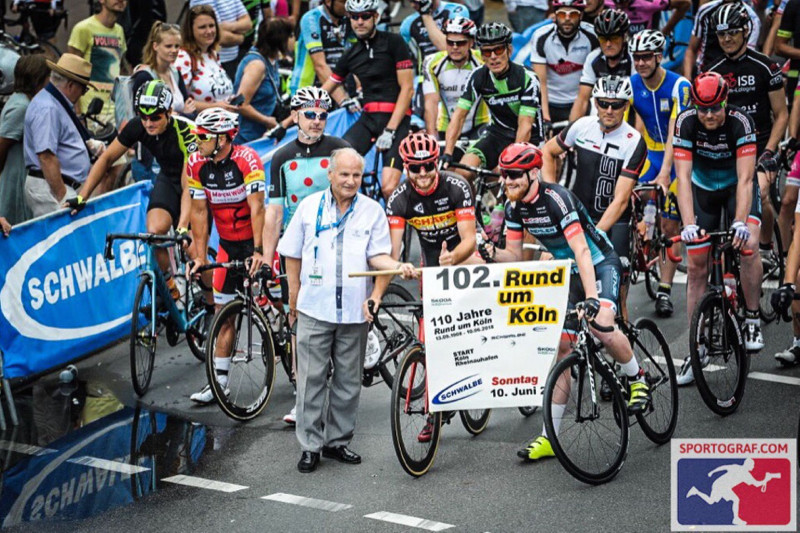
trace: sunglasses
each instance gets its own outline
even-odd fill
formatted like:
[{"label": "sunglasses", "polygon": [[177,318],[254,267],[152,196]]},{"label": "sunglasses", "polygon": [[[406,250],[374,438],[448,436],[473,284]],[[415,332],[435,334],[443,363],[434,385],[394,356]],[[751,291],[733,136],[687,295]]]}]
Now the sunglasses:
[{"label": "sunglasses", "polygon": [[446,43],[448,46],[455,47],[460,47],[468,45],[469,41],[467,40],[456,40],[446,39]]},{"label": "sunglasses", "polygon": [[499,57],[503,55],[506,51],[506,46],[498,46],[500,47],[486,48],[481,48],[480,50],[482,56],[487,58],[493,56],[493,55]]},{"label": "sunglasses", "polygon": [[728,30],[721,30],[716,32],[717,37],[735,37],[744,32],[743,31],[742,29],[730,29]]},{"label": "sunglasses", "polygon": [[158,113],[149,114],[139,113],[139,116],[142,122],[159,122],[167,115],[163,112]]},{"label": "sunglasses", "polygon": [[612,36],[598,36],[598,41],[603,44],[610,42],[616,44],[621,44],[624,38],[623,35],[614,35]]},{"label": "sunglasses", "polygon": [[159,27],[159,29],[166,30],[174,30],[181,31],[181,29],[179,25],[170,23],[162,22],[158,21]]},{"label": "sunglasses", "polygon": [[436,166],[436,162],[432,161],[416,164],[407,164],[408,171],[412,173],[417,174],[425,172],[426,173],[435,170]]},{"label": "sunglasses", "polygon": [[602,109],[606,109],[610,108],[614,110],[620,110],[624,108],[627,102],[623,100],[615,100],[613,101],[597,99],[595,101],[597,106]]},{"label": "sunglasses", "polygon": [[633,54],[633,57],[635,63],[637,61],[648,62],[654,58],[655,54],[655,53],[650,52],[652,53]]},{"label": "sunglasses", "polygon": [[375,12],[363,12],[361,13],[349,13],[348,15],[351,20],[360,20],[365,21],[373,18],[375,14]]},{"label": "sunglasses", "polygon": [[214,140],[217,136],[216,134],[208,133],[197,133],[195,134],[199,142],[206,142],[212,140]]},{"label": "sunglasses", "polygon": [[701,106],[695,105],[695,109],[696,109],[698,114],[703,114],[716,113],[720,111],[724,108],[724,103],[718,104],[711,106]]},{"label": "sunglasses", "polygon": [[579,10],[565,9],[559,10],[555,13],[557,19],[562,20],[569,18],[577,19],[581,17],[581,13]]},{"label": "sunglasses", "polygon": [[302,112],[302,114],[306,119],[311,120],[318,120],[323,121],[328,119],[328,112],[324,111],[322,112],[318,112],[307,110]]},{"label": "sunglasses", "polygon": [[502,178],[506,179],[513,180],[519,179],[523,177],[527,174],[527,171],[521,170],[507,170],[501,169],[500,173],[501,173]]}]

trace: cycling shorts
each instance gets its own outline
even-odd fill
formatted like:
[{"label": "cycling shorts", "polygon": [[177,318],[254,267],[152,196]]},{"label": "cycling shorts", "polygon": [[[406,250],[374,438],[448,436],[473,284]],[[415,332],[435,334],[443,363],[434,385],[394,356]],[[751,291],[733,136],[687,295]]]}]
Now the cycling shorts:
[{"label": "cycling shorts", "polygon": [[[244,289],[244,273],[241,271],[230,272],[226,269],[222,268],[214,269],[213,278],[213,291],[215,304],[219,305],[223,305],[233,300],[236,296],[237,290],[240,291]],[[251,239],[240,241],[227,241],[220,239],[216,261],[222,263],[230,261],[243,261],[253,255],[254,249],[254,241]]]},{"label": "cycling shorts", "polygon": [[[362,111],[361,115],[345,134],[343,138],[360,154],[366,155],[374,144],[374,140],[382,134],[392,115],[391,113],[371,113]],[[400,171],[403,167],[403,162],[399,155],[399,143],[408,135],[410,124],[410,116],[405,116],[396,130],[393,143],[390,149],[382,154],[383,168],[391,167]]]},{"label": "cycling shorts", "polygon": [[[570,112],[572,108],[572,104],[558,104],[550,103],[549,107],[551,123],[555,124],[560,122],[569,121]],[[553,133],[558,134],[564,128],[562,127],[557,129],[554,128]]]},{"label": "cycling shorts", "polygon": [[181,183],[166,177],[163,173],[159,173],[154,182],[153,189],[151,190],[149,202],[147,210],[158,208],[168,211],[172,219],[172,226],[175,228],[179,220],[181,205]]},{"label": "cycling shorts", "polygon": [[[733,221],[736,210],[736,185],[727,188],[714,191],[709,191],[692,184],[693,200],[696,223],[700,229],[707,231],[718,231],[720,227],[720,222],[724,207],[727,217],[725,224],[728,228]],[[761,226],[761,198],[757,179],[753,179],[753,187],[751,208],[746,223]],[[689,254],[707,253],[711,246],[711,241],[695,245],[687,244],[687,250]]]},{"label": "cycling shorts", "polygon": [[[619,300],[619,296],[622,279],[622,265],[619,259],[615,254],[607,257],[602,261],[594,266],[598,297],[602,307],[609,308],[616,314]],[[584,301],[586,297],[579,273],[573,272],[570,277],[570,285],[567,312],[574,310],[576,304]],[[578,330],[577,318],[571,317],[565,320],[562,336],[562,340],[573,340]]]},{"label": "cycling shorts", "polygon": [[510,144],[514,143],[515,139],[504,134],[499,133],[496,129],[489,127],[480,139],[467,150],[467,154],[473,154],[480,158],[482,167],[489,170],[493,169],[497,166],[500,154]]}]

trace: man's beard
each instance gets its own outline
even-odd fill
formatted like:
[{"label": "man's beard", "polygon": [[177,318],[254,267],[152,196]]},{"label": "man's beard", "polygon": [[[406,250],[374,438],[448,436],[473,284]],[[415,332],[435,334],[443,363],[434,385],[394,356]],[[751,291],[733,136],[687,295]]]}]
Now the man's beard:
[{"label": "man's beard", "polygon": [[522,187],[513,191],[506,188],[505,192],[506,198],[510,201],[515,202],[520,200],[525,197],[525,195],[529,192],[530,188],[530,180],[527,187]]}]

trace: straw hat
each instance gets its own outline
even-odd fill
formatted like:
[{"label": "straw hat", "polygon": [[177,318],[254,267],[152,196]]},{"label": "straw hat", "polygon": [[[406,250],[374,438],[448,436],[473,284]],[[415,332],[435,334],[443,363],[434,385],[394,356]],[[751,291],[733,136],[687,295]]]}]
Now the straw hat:
[{"label": "straw hat", "polygon": [[92,67],[91,63],[76,55],[68,53],[64,53],[59,59],[57,64],[49,60],[45,61],[51,70],[55,71],[71,80],[96,90],[98,89],[90,83],[90,79]]}]

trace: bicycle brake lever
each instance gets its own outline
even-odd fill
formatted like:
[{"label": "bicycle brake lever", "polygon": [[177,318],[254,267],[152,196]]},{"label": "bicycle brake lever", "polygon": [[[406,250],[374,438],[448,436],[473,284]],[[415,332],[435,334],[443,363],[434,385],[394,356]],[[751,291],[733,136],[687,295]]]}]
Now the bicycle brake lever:
[{"label": "bicycle brake lever", "polygon": [[104,258],[107,260],[114,260],[115,258],[112,247],[113,240],[107,236],[106,239],[104,253]]}]

